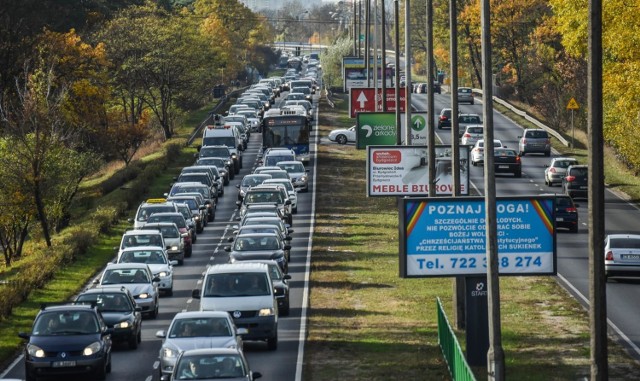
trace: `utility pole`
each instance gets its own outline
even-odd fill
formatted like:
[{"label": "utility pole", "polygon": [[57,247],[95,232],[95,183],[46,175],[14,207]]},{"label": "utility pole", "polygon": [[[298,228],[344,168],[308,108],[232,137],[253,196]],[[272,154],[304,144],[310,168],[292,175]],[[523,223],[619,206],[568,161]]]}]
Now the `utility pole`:
[{"label": "utility pole", "polygon": [[[458,76],[457,11],[457,5],[456,0],[449,0],[450,47],[450,74],[451,116],[452,165],[453,179],[453,196],[458,198],[461,194],[459,139],[458,106],[457,92],[458,82]],[[453,304],[454,308],[453,320],[457,329],[465,329],[466,325],[465,316],[465,289],[464,276],[456,276],[454,280]]]},{"label": "utility pole", "polygon": [[589,28],[588,93],[588,132],[589,150],[588,159],[589,165],[588,184],[590,193],[588,201],[589,213],[588,219],[589,235],[589,290],[590,304],[589,308],[591,357],[591,381],[608,381],[607,315],[606,300],[606,282],[602,257],[604,250],[605,215],[604,208],[603,131],[602,83],[602,0],[589,0]]},{"label": "utility pole", "polygon": [[366,73],[367,87],[371,87],[370,78],[370,26],[369,28],[370,20],[370,0],[366,0],[365,9],[365,63]]},{"label": "utility pole", "polygon": [[[482,75],[484,131],[484,176],[485,198],[486,242],[487,270],[489,338],[489,349],[487,355],[487,361],[488,381],[505,381],[505,374],[504,353],[501,340],[500,298],[499,277],[499,261],[497,239],[497,222],[494,156],[494,144],[492,92],[492,73],[490,25],[490,0],[481,0]],[[457,114],[451,116],[457,119]]]},{"label": "utility pole", "polygon": [[[411,136],[410,132],[411,118],[411,39],[410,0],[405,0],[405,103],[405,124],[407,128],[405,128],[405,145],[411,145]],[[399,110],[401,104],[397,102],[396,106]]]},{"label": "utility pole", "polygon": [[[434,64],[433,55],[433,0],[426,0],[426,40],[427,45],[426,50],[427,70],[428,74],[427,87],[427,114],[428,120],[427,124],[428,134],[428,179],[429,183],[428,192],[429,197],[436,197],[436,169],[435,146],[434,107],[434,97],[432,73]],[[411,124],[406,125],[407,130],[411,130]]]},{"label": "utility pole", "polygon": [[353,31],[352,29],[353,37],[353,56],[355,57],[359,56],[358,49],[359,38],[359,34],[357,34],[357,29],[356,8],[356,0],[353,0],[353,10],[352,25]]},{"label": "utility pole", "polygon": [[386,55],[386,19],[385,4],[385,0],[380,0],[381,2],[381,40],[382,62],[381,60],[382,72],[382,111],[387,113],[387,102],[386,91],[387,87],[386,83],[387,79],[386,68],[387,70]]},{"label": "utility pole", "polygon": [[395,44],[395,65],[394,69],[395,81],[394,85],[395,87],[395,101],[396,107],[395,116],[396,124],[397,138],[396,145],[402,145],[401,126],[401,114],[399,104],[400,106],[400,77],[399,73],[400,69],[400,39],[399,35],[400,31],[399,24],[399,0],[394,0]]}]

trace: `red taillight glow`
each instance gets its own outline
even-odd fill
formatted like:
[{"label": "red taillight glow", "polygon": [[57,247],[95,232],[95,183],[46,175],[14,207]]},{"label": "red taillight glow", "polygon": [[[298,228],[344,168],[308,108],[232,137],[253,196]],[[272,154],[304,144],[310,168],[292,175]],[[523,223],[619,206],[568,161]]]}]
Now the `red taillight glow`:
[{"label": "red taillight glow", "polygon": [[463,136],[464,137],[469,138],[472,136],[468,133],[465,133]]},{"label": "red taillight glow", "polygon": [[516,156],[516,163],[520,163],[521,161],[521,157],[520,156]]},{"label": "red taillight glow", "polygon": [[577,178],[574,176],[566,176],[565,179],[567,182],[571,182],[575,180]]},{"label": "red taillight glow", "polygon": [[566,207],[566,212],[572,213],[576,213],[577,212],[577,208],[573,207],[568,207],[567,209]]},{"label": "red taillight glow", "polygon": [[613,253],[612,251],[608,251],[606,254],[605,259],[609,261],[610,261],[614,260]]},{"label": "red taillight glow", "polygon": [[448,119],[447,117],[443,115],[444,116],[440,116],[440,120],[443,121],[449,120]]}]

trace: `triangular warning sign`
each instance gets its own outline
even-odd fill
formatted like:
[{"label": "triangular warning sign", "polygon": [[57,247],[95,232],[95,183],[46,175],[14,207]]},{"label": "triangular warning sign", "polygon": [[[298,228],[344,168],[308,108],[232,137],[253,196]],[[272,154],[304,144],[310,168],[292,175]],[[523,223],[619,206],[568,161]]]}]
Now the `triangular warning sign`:
[{"label": "triangular warning sign", "polygon": [[576,100],[572,97],[568,103],[567,108],[569,110],[577,110],[580,108]]}]

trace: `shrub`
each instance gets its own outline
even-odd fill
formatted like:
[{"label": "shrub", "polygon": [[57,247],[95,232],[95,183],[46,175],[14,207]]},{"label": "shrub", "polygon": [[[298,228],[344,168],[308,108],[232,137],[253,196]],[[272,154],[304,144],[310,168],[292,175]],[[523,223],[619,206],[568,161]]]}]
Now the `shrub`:
[{"label": "shrub", "polygon": [[114,207],[99,207],[93,214],[91,219],[93,224],[98,227],[98,231],[101,233],[108,233],[110,229],[118,220],[119,215],[119,211]]}]

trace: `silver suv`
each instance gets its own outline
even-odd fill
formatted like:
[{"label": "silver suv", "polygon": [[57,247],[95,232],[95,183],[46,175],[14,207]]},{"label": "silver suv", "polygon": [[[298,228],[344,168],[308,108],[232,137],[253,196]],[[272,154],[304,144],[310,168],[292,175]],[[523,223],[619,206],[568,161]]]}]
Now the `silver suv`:
[{"label": "silver suv", "polygon": [[522,156],[529,153],[542,153],[546,156],[550,156],[551,150],[551,144],[549,135],[546,130],[540,129],[525,129],[523,135],[518,137],[519,139],[519,155]]},{"label": "silver suv", "polygon": [[474,103],[474,99],[472,91],[472,89],[468,87],[458,87],[457,91],[457,95],[458,103],[470,103],[472,106]]}]

